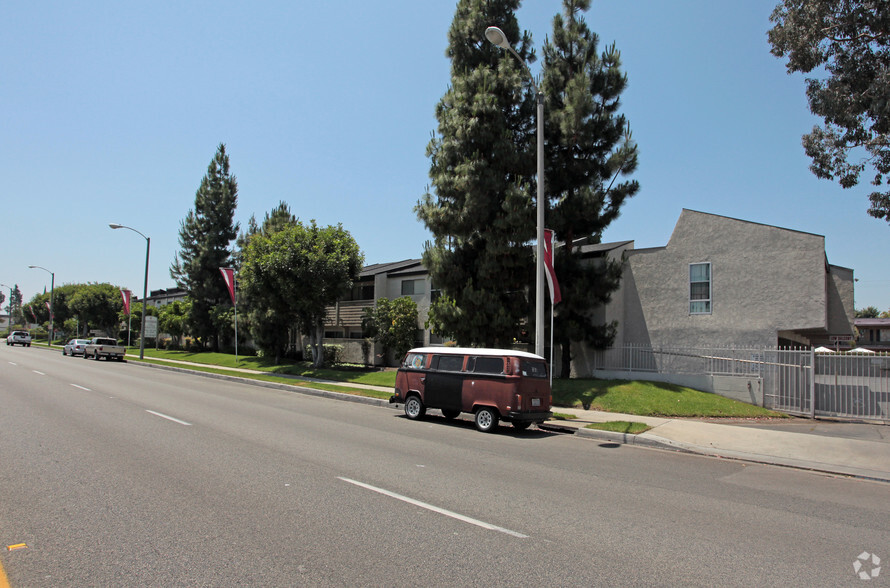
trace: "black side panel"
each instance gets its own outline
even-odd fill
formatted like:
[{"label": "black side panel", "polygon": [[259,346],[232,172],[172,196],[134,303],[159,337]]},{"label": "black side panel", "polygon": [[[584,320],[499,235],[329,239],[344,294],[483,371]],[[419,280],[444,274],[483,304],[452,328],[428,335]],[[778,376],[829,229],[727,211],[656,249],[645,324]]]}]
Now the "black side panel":
[{"label": "black side panel", "polygon": [[462,388],[465,377],[461,374],[434,372],[429,372],[426,376],[426,380],[424,390],[424,403],[428,406],[434,408],[439,408],[461,410],[462,406]]}]

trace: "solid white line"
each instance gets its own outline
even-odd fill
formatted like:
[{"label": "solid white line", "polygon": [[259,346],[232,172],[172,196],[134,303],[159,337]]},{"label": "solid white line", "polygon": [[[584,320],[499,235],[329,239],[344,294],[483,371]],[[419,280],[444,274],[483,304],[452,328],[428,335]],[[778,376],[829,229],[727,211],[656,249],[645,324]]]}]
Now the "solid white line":
[{"label": "solid white line", "polygon": [[45,375],[47,375],[44,373],[36,370],[32,370],[33,373],[44,376]]},{"label": "solid white line", "polygon": [[187,426],[191,426],[191,423],[186,422],[167,415],[150,410],[146,409],[146,413],[147,412],[159,417],[175,422],[179,424]]},{"label": "solid white line", "polygon": [[9,364],[15,366],[19,365],[18,364],[14,362],[8,361]]},{"label": "solid white line", "polygon": [[518,532],[507,529],[469,517],[419,501],[409,498],[387,490],[343,477],[337,477],[342,481],[376,492],[443,515],[474,525],[490,530],[501,532],[519,538],[528,538],[529,536]]},{"label": "solid white line", "polygon": [[70,385],[74,387],[78,388],[85,391],[91,391],[90,389],[76,384],[71,383]]}]

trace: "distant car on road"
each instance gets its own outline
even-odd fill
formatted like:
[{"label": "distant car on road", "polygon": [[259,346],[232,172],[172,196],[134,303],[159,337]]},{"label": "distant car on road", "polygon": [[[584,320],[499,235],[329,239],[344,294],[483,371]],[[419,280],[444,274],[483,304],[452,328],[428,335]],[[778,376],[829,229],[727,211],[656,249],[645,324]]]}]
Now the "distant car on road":
[{"label": "distant car on road", "polygon": [[63,355],[70,356],[83,355],[85,346],[89,344],[91,340],[83,339],[70,339],[63,348]]},{"label": "distant car on road", "polygon": [[16,345],[16,344],[29,347],[31,346],[31,337],[29,332],[25,331],[14,331],[7,336],[6,343],[8,345]]}]

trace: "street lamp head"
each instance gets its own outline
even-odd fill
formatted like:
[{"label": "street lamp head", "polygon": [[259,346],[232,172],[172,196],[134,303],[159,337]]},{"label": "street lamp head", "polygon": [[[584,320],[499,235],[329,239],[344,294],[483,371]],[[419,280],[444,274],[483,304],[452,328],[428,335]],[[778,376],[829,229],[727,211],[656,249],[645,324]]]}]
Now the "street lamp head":
[{"label": "street lamp head", "polygon": [[29,265],[28,268],[33,269],[35,269],[39,267],[34,265],[33,265]]},{"label": "street lamp head", "polygon": [[114,223],[110,223],[109,226],[109,227],[113,229],[117,229],[124,228],[123,225],[118,224]]},{"label": "street lamp head", "polygon": [[488,40],[488,41],[497,46],[507,50],[511,49],[511,45],[507,40],[506,36],[500,28],[493,26],[489,26],[485,32],[485,36]]}]

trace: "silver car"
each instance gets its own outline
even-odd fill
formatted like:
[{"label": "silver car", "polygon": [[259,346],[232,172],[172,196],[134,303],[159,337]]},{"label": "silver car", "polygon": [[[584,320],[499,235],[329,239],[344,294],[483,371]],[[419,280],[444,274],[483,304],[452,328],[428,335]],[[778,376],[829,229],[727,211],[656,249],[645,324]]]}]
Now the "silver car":
[{"label": "silver car", "polygon": [[90,341],[86,339],[70,339],[63,348],[63,355],[75,356],[84,354],[84,347],[89,344]]},{"label": "silver car", "polygon": [[30,347],[31,345],[31,337],[29,332],[25,331],[14,331],[7,336],[6,343],[8,345],[20,345]]}]

